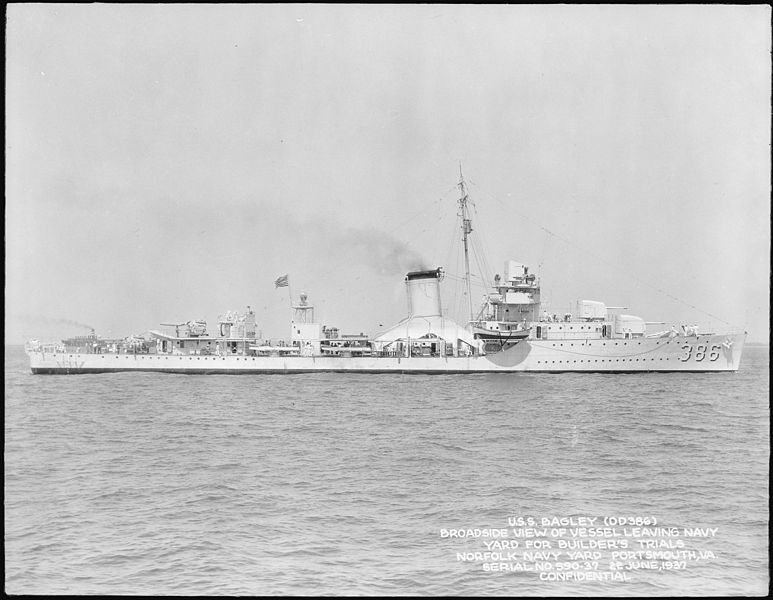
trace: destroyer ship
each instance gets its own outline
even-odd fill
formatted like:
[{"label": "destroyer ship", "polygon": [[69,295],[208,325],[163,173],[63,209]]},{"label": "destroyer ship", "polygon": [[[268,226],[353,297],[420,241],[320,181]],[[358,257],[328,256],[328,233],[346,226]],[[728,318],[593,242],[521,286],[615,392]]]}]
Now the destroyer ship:
[{"label": "destroyer ship", "polygon": [[[484,301],[476,315],[472,303],[468,236],[473,232],[465,180],[460,177],[458,205],[464,253],[466,295],[470,302],[470,320],[463,325],[444,315],[440,287],[445,275],[443,267],[408,272],[404,277],[409,316],[378,336],[340,334],[340,329],[319,324],[307,295],[302,293],[293,308],[289,340],[276,342],[259,339],[254,311],[249,306],[244,313],[229,312],[219,317],[217,331],[210,335],[205,319],[165,325],[174,331],[151,330],[148,336],[100,342],[94,334],[47,345],[34,340],[25,345],[33,374],[77,374],[134,371],[198,374],[277,374],[323,372],[446,374],[500,372],[691,372],[737,371],[747,333],[739,330],[701,331],[694,325],[676,324],[650,332],[643,318],[622,312],[627,308],[609,306],[598,300],[578,300],[573,311],[554,314],[542,307],[539,278],[529,267],[515,260],[506,260],[502,275],[494,275]],[[287,285],[286,275],[276,280],[277,287]]]}]

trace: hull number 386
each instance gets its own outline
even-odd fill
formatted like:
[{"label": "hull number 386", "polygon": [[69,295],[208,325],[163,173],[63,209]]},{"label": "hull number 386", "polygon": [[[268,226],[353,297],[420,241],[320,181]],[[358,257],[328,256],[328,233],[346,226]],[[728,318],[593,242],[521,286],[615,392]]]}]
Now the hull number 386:
[{"label": "hull number 386", "polygon": [[702,361],[707,358],[710,361],[715,361],[719,358],[721,346],[718,344],[712,344],[711,346],[704,344],[699,344],[693,347],[693,344],[686,343],[681,346],[684,354],[678,358],[685,363],[692,358],[698,362]]}]

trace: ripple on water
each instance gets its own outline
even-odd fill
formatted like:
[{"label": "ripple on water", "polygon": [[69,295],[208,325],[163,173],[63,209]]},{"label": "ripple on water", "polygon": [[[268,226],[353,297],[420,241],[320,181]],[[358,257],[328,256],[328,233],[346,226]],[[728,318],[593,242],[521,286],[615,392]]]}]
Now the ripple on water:
[{"label": "ripple on water", "polygon": [[[769,458],[767,353],[750,348],[739,373],[709,377],[644,375],[565,375],[377,376],[326,374],[251,377],[124,374],[65,377],[31,376],[20,352],[6,357],[5,500],[6,591],[15,594],[193,594],[502,595],[651,596],[764,593],[767,589],[768,462]],[[715,540],[704,540],[720,557],[713,563],[694,565],[684,572],[639,572],[626,584],[543,582],[532,573],[488,573],[479,564],[457,561],[456,552],[486,550],[479,541],[441,539],[441,528],[505,527],[512,515],[562,516],[657,515],[660,526],[720,528]]]}]

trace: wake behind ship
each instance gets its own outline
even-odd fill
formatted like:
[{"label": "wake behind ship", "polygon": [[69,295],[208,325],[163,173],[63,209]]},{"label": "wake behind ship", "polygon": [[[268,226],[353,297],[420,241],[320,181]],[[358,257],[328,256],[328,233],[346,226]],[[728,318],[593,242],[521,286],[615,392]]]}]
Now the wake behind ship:
[{"label": "wake behind ship", "polygon": [[[462,325],[444,315],[441,298],[442,268],[410,272],[404,275],[409,316],[377,337],[339,334],[339,329],[319,323],[305,293],[293,307],[289,340],[276,343],[258,340],[255,313],[248,306],[245,313],[229,312],[219,318],[216,334],[209,334],[204,320],[167,324],[173,331],[151,331],[147,337],[132,337],[119,340],[104,340],[93,334],[46,345],[32,339],[25,347],[33,374],[73,374],[136,371],[201,374],[248,374],[326,372],[450,374],[480,372],[612,372],[737,371],[747,333],[737,330],[700,332],[695,325],[657,323],[659,331],[648,331],[648,321],[596,300],[578,300],[573,311],[554,314],[541,305],[539,278],[522,262],[507,260],[502,275],[494,274],[490,291],[476,313],[470,302],[470,322]],[[465,182],[461,178],[459,205],[464,248],[466,295],[471,300],[468,237],[472,231]],[[287,275],[276,280],[276,286],[287,286]]]}]

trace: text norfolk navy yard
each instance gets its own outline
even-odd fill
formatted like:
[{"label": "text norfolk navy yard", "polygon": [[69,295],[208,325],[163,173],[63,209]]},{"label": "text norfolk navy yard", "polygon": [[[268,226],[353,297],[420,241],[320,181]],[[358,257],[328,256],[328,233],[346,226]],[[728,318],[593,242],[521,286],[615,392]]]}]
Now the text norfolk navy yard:
[{"label": "text norfolk navy yard", "polygon": [[[607,306],[601,301],[580,300],[573,311],[552,315],[541,307],[539,279],[529,267],[511,259],[505,262],[503,275],[494,275],[481,308],[475,313],[470,290],[469,241],[472,228],[465,180],[460,178],[458,205],[464,251],[466,292],[470,302],[470,320],[464,326],[443,315],[439,285],[445,274],[442,268],[409,272],[405,276],[409,316],[378,336],[344,335],[319,323],[305,293],[293,306],[289,340],[274,343],[258,339],[255,314],[249,307],[244,314],[230,312],[220,317],[216,334],[208,333],[205,320],[171,324],[173,332],[150,331],[147,336],[108,341],[91,334],[48,345],[32,339],[25,345],[33,374],[71,374],[146,371],[200,374],[230,374],[336,372],[379,373],[578,372],[737,371],[747,333],[739,330],[699,331],[697,326],[659,324],[659,331],[649,332],[643,318],[623,313],[624,308]],[[282,276],[275,281],[276,286],[286,286],[289,278]]]}]

